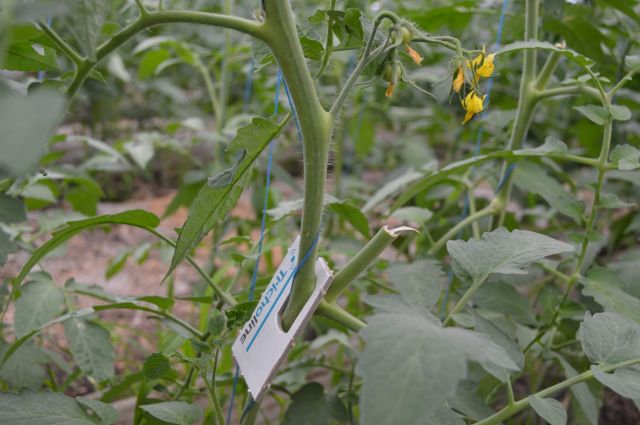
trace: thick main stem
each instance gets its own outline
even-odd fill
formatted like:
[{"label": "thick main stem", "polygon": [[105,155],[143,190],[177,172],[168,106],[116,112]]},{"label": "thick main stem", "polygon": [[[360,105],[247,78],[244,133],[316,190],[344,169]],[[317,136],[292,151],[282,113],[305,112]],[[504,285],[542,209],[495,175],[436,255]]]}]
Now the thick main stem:
[{"label": "thick main stem", "polygon": [[[524,53],[522,76],[520,85],[519,98],[514,126],[507,146],[507,150],[518,149],[522,144],[527,134],[534,114],[537,101],[533,94],[534,90],[533,87],[537,70],[536,49],[527,49]],[[537,35],[539,0],[526,0],[525,35],[525,41],[532,41],[537,40]],[[510,197],[513,179],[513,175],[507,172],[508,165],[506,160],[502,167],[501,180],[505,180],[503,183],[503,188],[498,195],[499,216],[498,225],[503,223],[506,212],[508,201]],[[550,74],[557,64],[557,61],[553,67],[549,67],[549,70],[545,72]]]},{"label": "thick main stem", "polygon": [[327,174],[328,152],[330,132],[330,116],[321,105],[299,41],[292,10],[288,0],[264,0],[266,18],[265,29],[266,41],[270,46],[289,88],[303,138],[304,170],[305,186],[299,255],[298,259],[300,268],[296,279],[293,284],[289,301],[282,317],[282,324],[286,329],[291,325],[315,288],[315,264],[317,256],[317,246],[316,239],[319,235],[322,216],[325,183]]}]

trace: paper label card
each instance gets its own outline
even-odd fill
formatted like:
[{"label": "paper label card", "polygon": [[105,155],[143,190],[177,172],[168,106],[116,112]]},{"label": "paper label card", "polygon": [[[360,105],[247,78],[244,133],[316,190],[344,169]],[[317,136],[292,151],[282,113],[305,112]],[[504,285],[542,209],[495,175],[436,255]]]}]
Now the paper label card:
[{"label": "paper label card", "polygon": [[254,400],[259,401],[269,386],[270,382],[291,349],[297,337],[307,324],[328,288],[333,276],[325,261],[319,257],[315,265],[316,287],[289,330],[285,333],[281,326],[279,315],[285,304],[291,291],[292,283],[299,256],[299,235],[289,248],[286,255],[262,295],[250,319],[241,329],[232,347],[234,355]]}]

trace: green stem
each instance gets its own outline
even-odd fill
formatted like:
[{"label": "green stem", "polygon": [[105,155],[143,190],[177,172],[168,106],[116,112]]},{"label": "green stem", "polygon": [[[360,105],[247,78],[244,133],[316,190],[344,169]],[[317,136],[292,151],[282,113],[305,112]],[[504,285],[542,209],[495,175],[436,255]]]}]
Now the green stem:
[{"label": "green stem", "polygon": [[305,184],[302,219],[299,264],[306,257],[306,262],[300,267],[298,275],[293,283],[290,298],[281,319],[284,329],[289,328],[315,288],[315,267],[318,245],[315,240],[319,235],[322,216],[324,195],[328,161],[330,116],[321,105],[299,41],[291,6],[288,0],[264,0],[266,18],[264,30],[265,41],[271,48],[289,88],[296,112],[303,140],[304,168],[304,178]]},{"label": "green stem", "polygon": [[433,244],[429,251],[429,255],[434,255],[438,253],[450,239],[452,239],[460,230],[482,218],[493,214],[496,212],[496,208],[493,203],[490,205],[476,212],[469,215],[455,225]]},{"label": "green stem", "polygon": [[[523,65],[518,104],[515,122],[510,138],[507,145],[507,150],[511,150],[520,148],[526,136],[534,114],[536,105],[536,101],[532,94],[532,90],[536,74],[537,66],[536,57],[537,49],[527,49],[524,53]],[[502,168],[501,179],[506,179],[498,196],[499,215],[498,226],[501,226],[505,219],[507,205],[510,198],[513,180],[513,176],[512,172],[507,178],[507,173],[508,163],[505,161]],[[526,41],[537,40],[537,35],[539,0],[526,0],[525,33],[524,37]],[[550,57],[551,62],[556,60]]]},{"label": "green stem", "polygon": [[[237,305],[237,300],[230,294],[225,291],[211,279],[211,278],[198,264],[190,255],[186,257],[187,260],[195,269],[202,277],[217,295],[226,303],[232,306]],[[175,242],[163,234],[156,230],[145,227],[140,227],[145,230],[146,230],[165,242],[175,248],[176,244]]]},{"label": "green stem", "polygon": [[[324,49],[323,55],[321,60],[321,64],[319,68],[314,77],[315,80],[320,77],[324,71],[328,63],[331,54],[333,49],[333,17],[329,16],[327,23],[327,32]],[[335,10],[336,0],[330,0],[329,11]]]},{"label": "green stem", "polygon": [[78,66],[84,61],[84,58],[74,49],[61,38],[47,23],[43,22],[39,22],[38,25],[49,37],[58,47],[61,50]]},{"label": "green stem", "polygon": [[[221,135],[226,121],[226,112],[228,100],[229,80],[229,70],[231,46],[231,30],[224,30],[225,42],[223,52],[221,72],[220,78],[219,99],[220,106],[219,113],[216,117],[216,125],[217,133]],[[233,6],[233,0],[224,0],[223,13],[229,16],[231,15]]]},{"label": "green stem", "polygon": [[384,19],[388,19],[395,23],[400,19],[394,14],[390,12],[382,12],[377,15],[374,21],[372,30],[370,34],[361,58],[342,88],[330,110],[330,114],[334,122],[336,121],[341,109],[362,72],[370,60],[375,36],[380,25]]},{"label": "green stem", "polygon": [[205,374],[201,372],[202,378],[205,383],[211,399],[217,419],[217,423],[220,425],[225,425],[225,419],[222,411],[222,407],[218,398],[217,395],[213,380],[209,380]]},{"label": "green stem", "polygon": [[414,229],[404,227],[395,229],[390,229],[384,225],[376,234],[335,276],[332,283],[326,294],[325,299],[330,302],[335,301],[338,297],[347,287],[352,282],[367,268],[371,265],[386,248],[399,236],[402,231],[412,230]]},{"label": "green stem", "polygon": [[450,312],[448,313],[443,322],[443,326],[448,325],[454,315],[460,312],[466,305],[471,298],[480,287],[484,283],[488,276],[486,276],[473,282],[472,284],[458,301]]},{"label": "green stem", "polygon": [[534,84],[535,88],[542,89],[547,86],[549,81],[556,69],[562,57],[563,57],[561,53],[556,51],[552,51],[549,55]]},{"label": "green stem", "polygon": [[237,30],[263,40],[265,39],[263,25],[259,22],[238,17],[212,13],[189,11],[174,11],[160,10],[142,15],[136,20],[116,34],[110,39],[97,48],[95,61],[85,59],[78,65],[73,79],[67,89],[67,94],[70,99],[74,98],[77,92],[93,68],[112,52],[140,32],[154,26],[170,23],[188,23],[222,27]]},{"label": "green stem", "polygon": [[[520,400],[508,406],[491,416],[478,422],[473,425],[496,425],[511,417],[530,406],[530,397]],[[532,395],[541,398],[548,397],[562,390],[571,386],[588,380],[593,378],[593,372],[589,370],[538,392]],[[640,363],[640,358],[637,358],[612,365],[599,368],[604,372],[610,372],[620,368],[634,365]]]},{"label": "green stem", "polygon": [[[205,83],[205,85],[212,107],[213,113],[218,121],[221,114],[221,103],[217,96],[215,91],[213,82],[210,75],[209,71],[202,61],[198,59],[196,65],[196,67],[200,73]],[[216,154],[216,159],[218,156]]]},{"label": "green stem", "polygon": [[574,95],[585,94],[597,99],[601,101],[601,96],[597,90],[582,84],[578,85],[564,86],[550,88],[542,90],[536,91],[534,95],[536,101],[540,101],[548,98],[557,96]]},{"label": "green stem", "polygon": [[317,313],[338,323],[355,332],[357,332],[366,327],[366,323],[347,312],[337,305],[323,300],[319,305],[317,309]]}]

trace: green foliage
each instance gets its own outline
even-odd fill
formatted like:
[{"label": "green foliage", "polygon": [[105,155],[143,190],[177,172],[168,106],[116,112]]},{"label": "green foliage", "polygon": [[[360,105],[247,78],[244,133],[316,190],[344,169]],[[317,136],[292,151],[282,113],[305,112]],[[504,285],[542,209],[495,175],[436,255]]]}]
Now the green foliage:
[{"label": "green foliage", "polygon": [[447,243],[447,248],[452,258],[454,271],[461,279],[473,282],[480,282],[486,280],[491,274],[526,274],[526,267],[543,258],[551,255],[573,251],[574,249],[571,245],[561,242],[547,236],[524,230],[515,230],[510,232],[502,227],[490,233],[485,233],[481,240],[471,239],[467,241],[451,241]]},{"label": "green foliage", "polygon": [[[11,424],[114,424],[123,399],[135,400],[134,413],[119,420],[140,425],[223,422],[227,408],[241,424],[268,423],[478,425],[539,423],[593,425],[624,397],[640,401],[640,295],[638,273],[640,133],[637,129],[640,15],[632,1],[601,0],[588,4],[549,0],[510,3],[499,31],[507,45],[493,48],[500,2],[479,5],[472,1],[301,4],[266,0],[257,8],[242,1],[208,2],[72,0],[40,2],[4,2],[0,16],[0,78],[0,298],[3,307],[0,341],[0,422]],[[263,399],[246,409],[247,389],[236,370],[230,346],[252,315],[287,247],[299,234],[307,263],[296,273],[286,310],[274,314],[286,330],[315,284],[313,269],[319,255],[328,262],[337,283],[320,304],[306,330],[296,339]],[[271,115],[277,71],[284,82],[276,114]],[[162,226],[156,214],[113,204],[122,201],[164,212]],[[67,243],[74,237],[97,228],[114,232]],[[278,139],[269,167],[263,150]],[[95,253],[101,266],[78,263]],[[265,235],[260,235],[263,203],[267,209]],[[634,412],[624,410],[624,422],[636,423]],[[268,191],[261,190],[268,169],[272,183]],[[175,270],[185,259],[194,270]],[[253,282],[255,299],[247,302]]]},{"label": "green foliage", "polygon": [[170,424],[185,425],[190,425],[201,419],[203,415],[200,407],[196,405],[192,405],[184,402],[174,402],[172,401],[140,406],[140,408],[152,416]]},{"label": "green foliage", "polygon": [[[21,424],[26,425],[53,425],[62,423],[72,425],[93,425],[97,424],[108,425],[113,424],[118,418],[117,412],[111,407],[98,401],[79,398],[75,400],[60,393],[46,392],[39,393],[31,390],[23,390],[19,394],[9,393],[0,393],[0,413],[6,424],[11,425]],[[87,408],[96,413],[94,416],[83,408]]]},{"label": "green foliage", "polygon": [[228,149],[236,154],[236,159],[232,167],[209,179],[208,183],[203,186],[194,200],[189,217],[180,231],[174,255],[167,276],[181,263],[215,225],[224,218],[234,206],[248,183],[251,175],[250,171],[254,162],[272,139],[277,136],[288,119],[278,123],[275,118],[271,119],[255,118],[252,123],[238,130],[237,136],[230,144]]}]

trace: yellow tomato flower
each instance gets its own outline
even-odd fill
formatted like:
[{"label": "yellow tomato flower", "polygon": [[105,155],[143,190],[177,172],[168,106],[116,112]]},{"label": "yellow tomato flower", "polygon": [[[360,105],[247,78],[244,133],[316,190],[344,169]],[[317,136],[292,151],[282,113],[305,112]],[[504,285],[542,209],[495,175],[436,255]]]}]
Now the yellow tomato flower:
[{"label": "yellow tomato flower", "polygon": [[483,111],[484,107],[484,102],[486,95],[480,97],[475,90],[467,94],[462,102],[462,106],[465,110],[466,114],[462,124],[465,124],[472,119],[474,115],[479,113]]},{"label": "yellow tomato flower", "polygon": [[457,72],[454,77],[452,84],[452,88],[454,92],[458,93],[460,92],[465,80],[464,75],[464,73],[462,65],[459,65],[457,71]]},{"label": "yellow tomato flower", "polygon": [[493,74],[494,70],[494,62],[495,54],[486,55],[484,46],[483,48],[483,52],[470,61],[468,61],[468,67],[475,71],[476,77],[488,78]]},{"label": "yellow tomato flower", "polygon": [[412,59],[416,65],[420,65],[423,60],[423,57],[415,50],[410,46],[408,44],[404,46],[409,55]]}]

